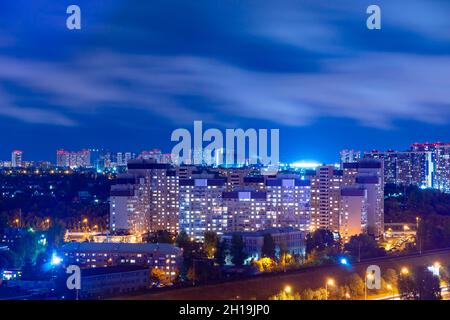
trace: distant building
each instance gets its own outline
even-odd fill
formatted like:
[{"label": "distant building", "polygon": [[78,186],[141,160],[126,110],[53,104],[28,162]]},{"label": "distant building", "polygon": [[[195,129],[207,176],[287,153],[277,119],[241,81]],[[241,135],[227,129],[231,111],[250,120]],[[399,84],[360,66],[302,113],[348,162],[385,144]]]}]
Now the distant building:
[{"label": "distant building", "polygon": [[19,168],[23,166],[22,159],[23,153],[24,152],[19,150],[15,150],[12,152],[11,159],[11,166],[14,168]]},{"label": "distant building", "polygon": [[86,149],[79,151],[67,151],[63,149],[59,149],[56,153],[57,161],[57,166],[64,168],[86,168],[91,167],[90,151]]},{"label": "distant building", "polygon": [[244,250],[248,257],[248,261],[257,260],[262,257],[262,249],[264,242],[264,235],[269,234],[271,235],[274,241],[276,249],[276,255],[279,256],[280,251],[280,247],[284,247],[288,253],[305,255],[305,242],[306,232],[290,227],[283,227],[281,228],[272,228],[251,232],[237,232],[227,233],[223,235],[222,239],[230,246],[234,234],[242,236],[245,245]]},{"label": "distant building", "polygon": [[[350,150],[345,149],[340,152],[340,161],[341,165],[344,163],[351,163],[359,161],[359,160],[361,157],[361,153],[360,151]],[[342,165],[341,168],[342,170]]]}]

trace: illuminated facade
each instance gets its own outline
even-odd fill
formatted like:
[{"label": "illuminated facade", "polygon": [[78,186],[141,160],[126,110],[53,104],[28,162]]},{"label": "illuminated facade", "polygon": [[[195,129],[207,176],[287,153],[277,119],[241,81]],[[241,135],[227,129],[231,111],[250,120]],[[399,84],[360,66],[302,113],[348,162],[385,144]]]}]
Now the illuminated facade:
[{"label": "illuminated facade", "polygon": [[192,238],[198,241],[203,241],[205,231],[213,231],[220,235],[227,230],[228,218],[226,211],[223,207],[222,195],[226,188],[226,179],[213,174],[205,173],[195,175],[190,179],[179,179],[179,216],[180,230],[184,231]]},{"label": "illuminated facade", "polygon": [[341,191],[340,206],[340,221],[339,225],[340,231],[340,236],[344,243],[348,242],[351,236],[358,235],[366,232],[367,222],[367,190],[360,187],[355,186],[351,187],[342,187]]},{"label": "illuminated facade", "polygon": [[324,229],[328,229],[337,235],[339,231],[340,195],[340,188],[341,188],[343,172],[341,170],[337,170],[334,165],[325,165],[317,168],[314,172],[308,173],[308,177],[311,182],[311,219],[310,228],[311,230]]}]

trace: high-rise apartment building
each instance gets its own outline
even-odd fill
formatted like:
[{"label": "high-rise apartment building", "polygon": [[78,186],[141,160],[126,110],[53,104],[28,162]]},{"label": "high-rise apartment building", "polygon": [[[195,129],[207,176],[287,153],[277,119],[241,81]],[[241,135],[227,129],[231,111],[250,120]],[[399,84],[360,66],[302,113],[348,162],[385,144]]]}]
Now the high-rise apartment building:
[{"label": "high-rise apartment building", "polygon": [[[174,169],[168,164],[163,164],[157,163],[152,160],[137,159],[128,161],[128,172],[124,175],[119,175],[116,185],[112,186],[111,191],[111,200],[110,204],[111,210],[111,230],[119,230],[119,221],[125,221],[125,217],[128,224],[120,223],[120,226],[127,226],[127,231],[139,233],[155,232],[159,230],[166,230],[173,233],[178,232],[178,212],[179,208],[178,201],[178,178]],[[115,219],[117,223],[112,222]],[[119,196],[123,193],[122,198]]]},{"label": "high-rise apartment building", "polygon": [[344,243],[348,242],[351,236],[358,235],[367,231],[367,190],[358,186],[344,186],[341,188],[340,207],[340,220],[339,224],[340,236]]},{"label": "high-rise apartment building", "polygon": [[316,171],[308,172],[307,178],[310,180],[311,188],[311,215],[310,230],[327,229],[333,232],[337,236],[339,229],[340,199],[342,179],[343,174],[342,170],[337,170],[334,165],[325,165],[317,167]]},{"label": "high-rise apartment building", "polygon": [[266,182],[267,202],[267,210],[268,216],[272,224],[271,227],[293,227],[305,231],[309,231],[311,216],[310,208],[311,188],[311,184],[309,180],[302,180],[296,175],[282,175],[280,174],[275,177],[267,178]]},{"label": "high-rise apartment building", "polygon": [[215,174],[205,172],[194,175],[189,179],[179,179],[179,216],[180,230],[185,232],[192,238],[198,241],[203,241],[205,231],[213,231],[220,235],[227,230],[228,222],[228,217],[226,211],[223,206],[222,196],[226,189],[226,179]]},{"label": "high-rise apartment building", "polygon": [[166,230],[170,232],[178,232],[178,178],[174,169],[168,164],[157,163],[153,160],[136,159],[128,162],[128,173],[138,176],[144,177],[148,194],[149,218],[149,231],[154,232],[160,230]]},{"label": "high-rise apartment building", "polygon": [[363,159],[356,163],[343,163],[343,181],[345,181],[345,186],[355,186],[366,190],[367,232],[368,233],[378,238],[382,236],[384,229],[384,173],[383,160],[375,159]]},{"label": "high-rise apartment building", "polygon": [[248,191],[233,191],[231,192],[223,192],[222,196],[223,206],[223,211],[227,218],[226,232],[249,231],[255,231],[270,227],[273,223],[267,214],[267,196],[266,192]]},{"label": "high-rise apartment building", "polygon": [[149,232],[149,218],[148,191],[144,177],[138,177],[128,174],[124,174],[117,179],[116,184],[111,187],[110,198],[110,230],[115,233],[125,232],[134,235],[144,234]]}]

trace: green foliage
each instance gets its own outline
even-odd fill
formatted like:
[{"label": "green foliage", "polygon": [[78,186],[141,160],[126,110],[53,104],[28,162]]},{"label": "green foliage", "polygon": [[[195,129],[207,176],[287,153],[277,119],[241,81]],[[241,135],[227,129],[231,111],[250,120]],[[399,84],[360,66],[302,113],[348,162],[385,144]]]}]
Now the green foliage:
[{"label": "green foliage", "polygon": [[360,297],[364,295],[365,285],[364,281],[357,273],[350,275],[349,279],[348,279],[347,283],[348,289],[349,287],[351,297]]},{"label": "green foliage", "polygon": [[398,289],[402,300],[438,300],[442,299],[441,294],[440,283],[439,278],[435,276],[425,267],[416,267],[413,272],[405,275],[401,274],[398,280]]},{"label": "green foliage", "polygon": [[9,250],[0,250],[0,270],[14,267],[16,257],[15,256],[13,252]]},{"label": "green foliage", "polygon": [[244,242],[242,236],[238,234],[233,234],[231,243],[231,247],[232,263],[237,266],[242,266],[247,256],[244,252]]},{"label": "green foliage", "polygon": [[320,251],[331,248],[338,248],[338,243],[334,239],[333,233],[331,231],[324,229],[318,229],[313,232],[308,234],[306,238],[306,255],[310,254],[313,250]]},{"label": "green foliage", "polygon": [[218,240],[217,243],[215,253],[215,258],[217,263],[221,266],[223,266],[225,263],[226,257],[229,252],[229,250],[226,242],[222,240],[223,241]]},{"label": "green foliage", "polygon": [[398,285],[398,275],[396,271],[395,270],[390,268],[391,269],[387,269],[383,277],[386,283],[391,285],[392,287],[396,288]]},{"label": "green foliage", "polygon": [[320,288],[316,290],[313,290],[309,288],[307,288],[301,292],[301,299],[304,300],[326,300],[327,296],[326,289],[324,288]]},{"label": "green foliage", "polygon": [[204,242],[203,246],[206,256],[211,259],[215,256],[215,253],[218,241],[218,237],[216,233],[212,231],[206,231],[204,234]]},{"label": "green foliage", "polygon": [[422,217],[426,216],[437,215],[450,216],[450,194],[443,193],[439,190],[429,189],[422,190],[415,186],[406,187],[391,185],[385,185],[385,192],[386,197],[385,204],[385,222],[406,222],[415,223],[417,215]]},{"label": "green foliage", "polygon": [[419,244],[423,250],[425,250],[450,247],[450,216],[441,216],[436,215],[432,216],[429,216],[421,219],[419,226],[418,235],[418,240]]},{"label": "green foliage", "polygon": [[60,221],[55,221],[50,227],[47,231],[47,239],[49,247],[50,248],[56,248],[58,247],[64,242],[65,228],[64,224]]},{"label": "green foliage", "polygon": [[159,230],[149,236],[148,241],[151,243],[164,243],[173,244],[174,242],[173,236],[169,231],[165,230]]},{"label": "green foliage", "polygon": [[344,247],[344,248],[352,257],[357,258],[365,259],[366,258],[371,258],[375,257],[384,256],[386,253],[384,249],[379,247],[377,242],[372,236],[365,234],[356,235],[351,237],[349,241]]},{"label": "green foliage", "polygon": [[262,257],[267,257],[273,259],[275,259],[275,243],[273,238],[271,234],[267,233],[268,234],[264,234],[262,250]]}]

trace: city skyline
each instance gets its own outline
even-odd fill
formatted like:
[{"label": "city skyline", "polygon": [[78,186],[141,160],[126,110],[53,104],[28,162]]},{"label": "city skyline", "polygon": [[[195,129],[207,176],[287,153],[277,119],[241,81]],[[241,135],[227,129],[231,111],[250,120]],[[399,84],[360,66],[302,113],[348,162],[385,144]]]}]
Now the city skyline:
[{"label": "city skyline", "polygon": [[176,128],[189,127],[193,120],[202,120],[206,125],[221,128],[280,128],[280,154],[283,161],[294,162],[303,159],[327,163],[333,162],[340,149],[348,148],[363,150],[366,144],[375,150],[396,149],[413,142],[446,140],[450,126],[448,83],[449,22],[445,14],[449,7],[446,1],[409,1],[407,5],[381,0],[377,3],[383,10],[382,30],[368,30],[365,24],[368,1],[350,0],[332,4],[284,1],[257,3],[249,1],[202,1],[196,4],[183,1],[159,2],[147,4],[109,0],[94,2],[79,0],[82,17],[82,30],[69,31],[65,26],[67,4],[46,1],[33,5],[23,5],[22,1],[3,3],[0,24],[0,124],[4,130],[1,141],[0,158],[6,158],[11,149],[22,149],[33,159],[51,160],[55,149],[62,147],[72,150],[101,146],[113,150],[140,150],[152,146],[165,150],[171,150],[170,133]]}]

